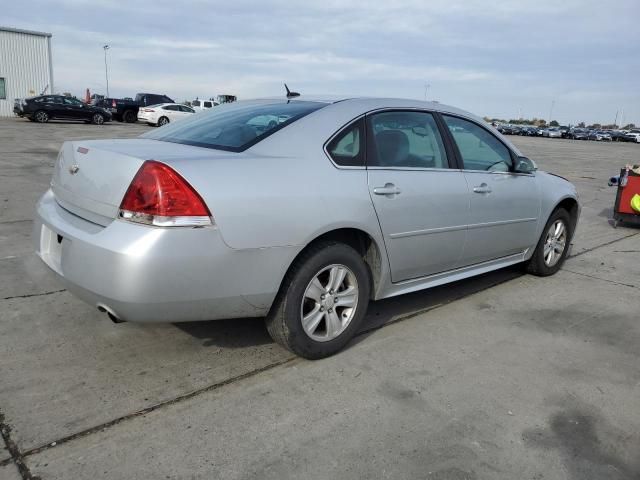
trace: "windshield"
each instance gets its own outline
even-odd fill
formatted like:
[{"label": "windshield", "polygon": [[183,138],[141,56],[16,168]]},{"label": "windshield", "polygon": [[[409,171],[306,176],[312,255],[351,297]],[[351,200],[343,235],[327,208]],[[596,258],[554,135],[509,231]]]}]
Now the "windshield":
[{"label": "windshield", "polygon": [[327,104],[318,102],[294,101],[286,103],[281,102],[269,104],[231,104],[225,108],[219,107],[212,109],[176,124],[171,124],[160,129],[143,134],[142,137],[157,140],[203,147],[239,152],[248,148],[275,132]]}]

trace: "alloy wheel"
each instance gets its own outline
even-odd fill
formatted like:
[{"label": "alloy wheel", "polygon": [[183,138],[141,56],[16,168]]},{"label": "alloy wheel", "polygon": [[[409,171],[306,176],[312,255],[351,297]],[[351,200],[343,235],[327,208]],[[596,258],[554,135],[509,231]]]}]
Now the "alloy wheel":
[{"label": "alloy wheel", "polygon": [[93,122],[98,125],[102,125],[104,123],[104,119],[102,115],[98,114],[95,114],[93,117]]},{"label": "alloy wheel", "polygon": [[42,111],[40,111],[36,113],[36,120],[41,123],[45,123],[48,122],[49,118],[49,116],[46,112]]},{"label": "alloy wheel", "polygon": [[567,237],[567,229],[563,220],[558,219],[548,229],[544,245],[543,256],[545,264],[549,267],[555,266],[561,258],[566,247]]},{"label": "alloy wheel", "polygon": [[304,292],[301,307],[301,319],[303,328],[306,334],[315,341],[324,342],[335,339],[347,329],[356,312],[359,291],[356,276],[347,266],[339,264],[333,264],[322,269],[312,278]]}]

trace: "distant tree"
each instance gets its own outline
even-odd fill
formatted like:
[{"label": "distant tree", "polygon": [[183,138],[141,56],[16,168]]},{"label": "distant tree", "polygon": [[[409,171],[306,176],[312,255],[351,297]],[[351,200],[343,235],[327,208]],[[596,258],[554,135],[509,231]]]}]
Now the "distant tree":
[{"label": "distant tree", "polygon": [[585,126],[585,122],[579,122],[577,125],[577,127],[581,128],[585,128],[586,124]]},{"label": "distant tree", "polygon": [[602,128],[602,125],[598,123],[594,123],[590,125],[589,126],[588,128],[594,129],[598,129]]},{"label": "distant tree", "polygon": [[626,125],[622,128],[625,130],[632,129],[632,128],[636,128],[635,124],[634,123],[630,123]]},{"label": "distant tree", "polygon": [[552,127],[558,127],[559,125],[559,123],[555,120],[553,120],[548,124]]},{"label": "distant tree", "polygon": [[546,120],[542,119],[541,119],[539,120],[538,121],[538,126],[542,126],[546,125]]}]

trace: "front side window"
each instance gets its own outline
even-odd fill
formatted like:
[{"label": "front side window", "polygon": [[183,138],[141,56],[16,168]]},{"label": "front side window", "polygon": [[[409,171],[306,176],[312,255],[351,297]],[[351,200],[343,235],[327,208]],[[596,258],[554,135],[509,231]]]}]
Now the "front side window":
[{"label": "front side window", "polygon": [[5,78],[1,77],[0,78],[0,99],[6,99],[6,83]]},{"label": "front side window", "polygon": [[344,166],[365,166],[364,155],[364,121],[361,119],[342,130],[327,146],[327,151],[332,159],[337,165]]},{"label": "front side window", "polygon": [[143,134],[141,137],[164,141],[237,152],[242,151],[257,143],[273,133],[286,127],[301,118],[325,106],[326,103],[306,101],[290,101],[286,102],[249,104],[239,103],[209,110],[198,115],[191,116],[183,121],[171,124],[161,129]]},{"label": "front side window", "polygon": [[455,117],[443,115],[444,120],[455,141],[463,161],[464,169],[469,170],[504,172],[508,172],[512,169],[513,163],[509,150],[504,144],[488,131],[480,126],[470,121]]},{"label": "front side window", "polygon": [[392,111],[374,114],[369,117],[370,128],[373,138],[369,144],[372,153],[368,163],[372,166],[404,168],[449,168],[443,142],[432,114],[424,112],[410,111]]},{"label": "front side window", "polygon": [[184,105],[180,105],[179,108],[182,112],[191,113],[195,113],[195,111],[189,107],[188,107]]},{"label": "front side window", "polygon": [[201,103],[199,100],[196,100],[192,101],[192,106],[197,107],[198,107],[202,104]]},{"label": "front side window", "polygon": [[205,107],[203,108],[211,108],[212,106],[212,102],[208,101],[205,101],[203,106]]}]

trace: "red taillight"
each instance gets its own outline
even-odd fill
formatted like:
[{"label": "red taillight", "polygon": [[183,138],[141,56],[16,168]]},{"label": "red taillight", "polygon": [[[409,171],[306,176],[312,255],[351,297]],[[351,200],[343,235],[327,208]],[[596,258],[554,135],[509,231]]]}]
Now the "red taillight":
[{"label": "red taillight", "polygon": [[159,226],[192,226],[211,225],[211,213],[202,199],[189,183],[175,171],[167,165],[150,159],[144,163],[133,179],[122,201],[120,208],[120,217],[131,221]]},{"label": "red taillight", "polygon": [[116,108],[117,106],[116,101],[114,98],[112,101],[112,108]]}]

